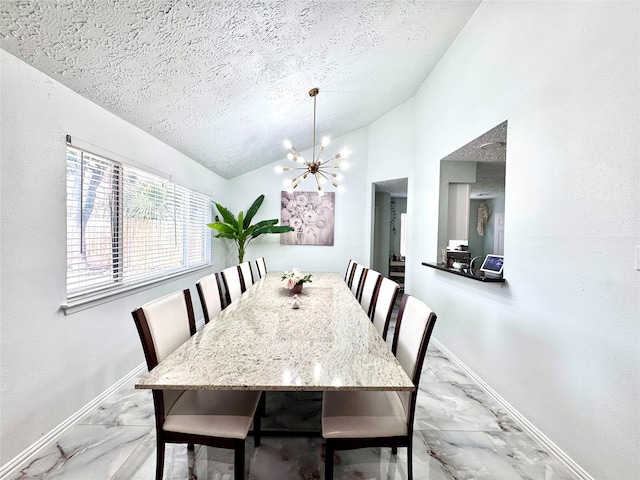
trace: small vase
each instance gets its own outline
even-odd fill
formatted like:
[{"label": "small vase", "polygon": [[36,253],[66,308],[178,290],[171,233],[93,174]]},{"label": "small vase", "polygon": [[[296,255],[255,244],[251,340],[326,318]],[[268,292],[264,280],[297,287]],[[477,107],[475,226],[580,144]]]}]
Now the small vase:
[{"label": "small vase", "polygon": [[301,293],[303,285],[303,283],[302,282],[298,282],[291,290],[291,293],[296,294],[297,294]]}]

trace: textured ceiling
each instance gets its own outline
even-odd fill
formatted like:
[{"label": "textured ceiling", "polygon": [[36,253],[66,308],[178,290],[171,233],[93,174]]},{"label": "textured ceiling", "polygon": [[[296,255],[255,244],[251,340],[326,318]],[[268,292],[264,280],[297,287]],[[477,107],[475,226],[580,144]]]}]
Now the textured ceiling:
[{"label": "textured ceiling", "polygon": [[405,178],[400,178],[382,181],[375,183],[375,192],[384,192],[388,193],[393,197],[407,197],[408,191],[408,180],[405,176]]},{"label": "textured ceiling", "polygon": [[[442,161],[473,161],[478,162],[476,166],[476,182],[470,185],[470,199],[494,198],[505,194],[505,187],[507,130],[507,120],[466,144],[442,159]],[[482,146],[488,144],[496,148],[483,149]]]},{"label": "textured ceiling", "polygon": [[312,87],[318,87],[318,135],[340,136],[368,124],[415,94],[480,2],[472,1],[237,1],[204,2],[193,0],[0,0],[0,47],[192,158],[228,179],[285,157],[282,140],[289,137],[300,150],[312,147],[313,100],[307,94]]}]

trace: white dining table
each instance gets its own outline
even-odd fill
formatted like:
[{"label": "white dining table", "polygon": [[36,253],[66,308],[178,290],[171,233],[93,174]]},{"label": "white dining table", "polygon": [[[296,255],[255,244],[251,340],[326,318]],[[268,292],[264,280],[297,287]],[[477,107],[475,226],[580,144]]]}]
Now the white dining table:
[{"label": "white dining table", "polygon": [[414,390],[415,387],[350,290],[339,273],[313,273],[312,282],[306,283],[298,297],[301,305],[296,309],[292,308],[292,293],[282,285],[281,272],[270,272],[154,368],[138,381],[136,389],[200,390],[309,391],[351,390]]}]

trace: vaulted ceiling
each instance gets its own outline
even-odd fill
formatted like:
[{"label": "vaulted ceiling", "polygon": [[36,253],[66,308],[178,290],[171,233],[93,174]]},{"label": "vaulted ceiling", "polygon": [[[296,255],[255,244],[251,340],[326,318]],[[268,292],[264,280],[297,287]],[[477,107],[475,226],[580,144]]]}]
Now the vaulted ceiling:
[{"label": "vaulted ceiling", "polygon": [[0,5],[0,47],[92,101],[170,145],[225,178],[232,178],[285,157],[286,152],[281,142],[287,137],[301,150],[312,148],[313,102],[307,92],[317,86],[317,135],[338,136],[362,128],[414,95],[481,1],[317,1],[255,0],[204,2],[192,0],[63,0],[57,1],[1,0]]}]

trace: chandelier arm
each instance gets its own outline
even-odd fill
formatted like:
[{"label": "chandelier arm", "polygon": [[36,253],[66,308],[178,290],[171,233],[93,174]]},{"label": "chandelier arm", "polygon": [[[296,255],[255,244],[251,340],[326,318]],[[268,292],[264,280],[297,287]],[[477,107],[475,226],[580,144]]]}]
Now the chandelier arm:
[{"label": "chandelier arm", "polygon": [[335,178],[335,174],[324,172],[322,170],[318,170],[318,174],[319,174],[323,177],[329,182],[335,185],[334,180],[335,179],[330,178],[329,177],[329,176],[333,176]]},{"label": "chandelier arm", "polygon": [[292,183],[296,182],[301,177],[302,177],[307,174],[306,170],[305,170],[292,179]]},{"label": "chandelier arm", "polygon": [[314,155],[314,161],[317,163],[321,164],[324,162],[320,162],[319,159],[319,158],[322,153],[324,149],[324,146],[321,145],[320,149],[316,158]]},{"label": "chandelier arm", "polygon": [[327,164],[329,163],[340,158],[340,154],[337,154],[332,157],[320,163],[320,165],[324,165],[328,167],[332,167],[328,165]]}]

